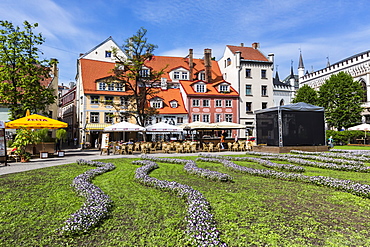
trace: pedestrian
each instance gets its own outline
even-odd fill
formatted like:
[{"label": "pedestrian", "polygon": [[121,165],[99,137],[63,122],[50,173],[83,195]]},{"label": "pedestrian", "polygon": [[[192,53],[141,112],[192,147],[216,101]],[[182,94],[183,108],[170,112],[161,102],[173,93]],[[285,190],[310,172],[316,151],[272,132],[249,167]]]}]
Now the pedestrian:
[{"label": "pedestrian", "polygon": [[328,143],[330,148],[333,148],[334,147],[333,143],[333,139],[331,135],[328,139]]},{"label": "pedestrian", "polygon": [[222,150],[223,149],[225,149],[225,139],[227,135],[226,131],[224,129],[221,134],[221,140],[220,141]]}]

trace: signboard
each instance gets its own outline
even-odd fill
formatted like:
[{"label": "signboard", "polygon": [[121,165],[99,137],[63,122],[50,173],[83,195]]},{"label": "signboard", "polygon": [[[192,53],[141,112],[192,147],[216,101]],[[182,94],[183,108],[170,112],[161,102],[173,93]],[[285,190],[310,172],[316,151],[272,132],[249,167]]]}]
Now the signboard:
[{"label": "signboard", "polygon": [[104,148],[108,148],[109,144],[109,133],[103,133],[102,136],[102,141],[101,146],[102,150]]}]

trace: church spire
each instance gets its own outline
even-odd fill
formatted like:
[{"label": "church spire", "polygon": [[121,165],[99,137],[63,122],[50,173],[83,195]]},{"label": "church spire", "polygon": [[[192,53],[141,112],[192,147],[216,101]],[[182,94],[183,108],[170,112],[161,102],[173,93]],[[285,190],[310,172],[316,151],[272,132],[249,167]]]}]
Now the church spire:
[{"label": "church spire", "polygon": [[300,78],[304,76],[305,74],[305,68],[303,62],[302,53],[300,49],[299,63],[298,68],[298,78]]}]

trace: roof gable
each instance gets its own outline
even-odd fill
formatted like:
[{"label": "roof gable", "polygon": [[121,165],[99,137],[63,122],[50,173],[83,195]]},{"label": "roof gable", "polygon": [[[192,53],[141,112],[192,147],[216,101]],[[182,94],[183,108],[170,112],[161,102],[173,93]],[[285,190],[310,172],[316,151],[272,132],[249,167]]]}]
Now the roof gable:
[{"label": "roof gable", "polygon": [[262,53],[260,50],[252,48],[253,47],[235,46],[227,45],[227,46],[234,55],[237,51],[240,51],[241,53],[241,59],[244,60],[257,61],[270,62]]}]

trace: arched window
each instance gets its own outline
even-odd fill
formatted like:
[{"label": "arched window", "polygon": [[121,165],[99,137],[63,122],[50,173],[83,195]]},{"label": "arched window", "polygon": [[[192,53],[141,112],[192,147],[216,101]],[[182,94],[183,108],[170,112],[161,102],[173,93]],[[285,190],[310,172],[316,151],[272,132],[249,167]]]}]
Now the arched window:
[{"label": "arched window", "polygon": [[284,104],[284,99],[281,99],[280,102],[280,106],[283,106]]},{"label": "arched window", "polygon": [[367,102],[367,88],[366,83],[365,81],[361,79],[360,82],[361,86],[364,91],[363,98],[362,97],[362,102]]}]

